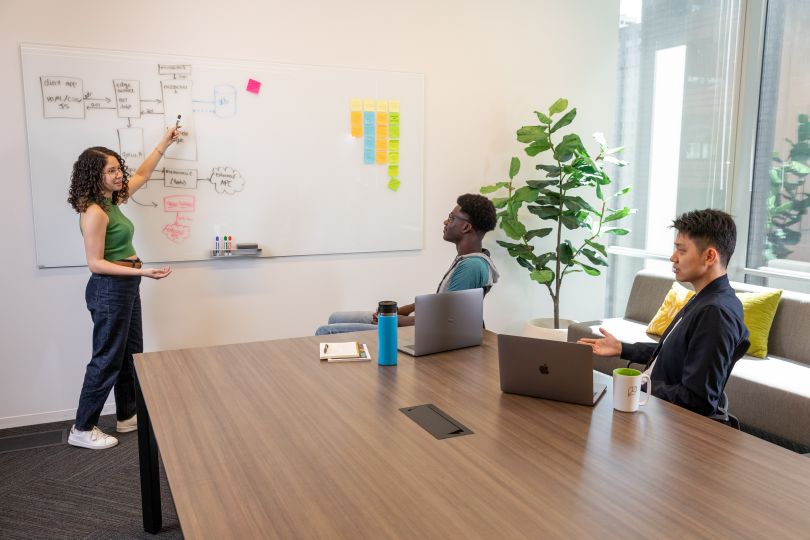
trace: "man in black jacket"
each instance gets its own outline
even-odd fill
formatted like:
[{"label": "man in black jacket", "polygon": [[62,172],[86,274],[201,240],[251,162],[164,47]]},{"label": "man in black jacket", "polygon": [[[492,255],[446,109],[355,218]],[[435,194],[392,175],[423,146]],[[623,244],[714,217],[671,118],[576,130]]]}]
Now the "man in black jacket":
[{"label": "man in black jacket", "polygon": [[597,339],[580,338],[579,343],[590,345],[597,356],[619,356],[632,362],[645,364],[652,383],[652,395],[706,416],[715,414],[733,365],[747,350],[749,333],[744,324],[742,305],[729,284],[726,269],[736,244],[736,228],[731,216],[721,211],[709,209],[684,213],[672,223],[677,232],[672,256],[673,270],[678,281],[691,283],[696,293],[673,320],[663,334],[659,343],[622,343],[601,327],[600,332],[606,337]]}]

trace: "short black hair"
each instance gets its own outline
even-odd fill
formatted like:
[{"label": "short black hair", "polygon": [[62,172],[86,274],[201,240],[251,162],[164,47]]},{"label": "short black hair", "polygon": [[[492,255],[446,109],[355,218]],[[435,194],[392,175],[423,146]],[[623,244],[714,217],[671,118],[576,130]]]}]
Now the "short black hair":
[{"label": "short black hair", "polygon": [[469,216],[469,221],[475,231],[483,234],[494,229],[496,224],[496,212],[493,203],[487,198],[481,195],[468,193],[458,197],[457,203],[463,212]]},{"label": "short black hair", "polygon": [[734,252],[736,241],[736,226],[731,216],[725,212],[713,209],[705,209],[686,212],[673,221],[673,228],[692,239],[701,252],[709,247],[713,247],[718,251],[722,265],[726,268]]}]

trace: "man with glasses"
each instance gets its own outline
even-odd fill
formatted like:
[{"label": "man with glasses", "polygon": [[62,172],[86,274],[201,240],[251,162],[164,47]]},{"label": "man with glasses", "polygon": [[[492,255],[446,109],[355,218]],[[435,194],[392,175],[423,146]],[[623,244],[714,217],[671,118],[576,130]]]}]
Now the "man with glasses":
[{"label": "man with glasses", "polygon": [[[457,204],[444,221],[443,239],[456,245],[457,255],[437,287],[437,293],[483,288],[485,295],[498,280],[498,273],[490,258],[488,250],[482,248],[482,240],[487,232],[493,230],[496,224],[496,213],[492,202],[485,197],[475,194],[465,194],[458,197]],[[317,328],[316,335],[343,333],[375,329],[377,321],[376,313],[367,311],[335,312],[329,318],[329,324]],[[415,307],[413,303],[398,308],[398,326],[412,326],[415,322]]]}]

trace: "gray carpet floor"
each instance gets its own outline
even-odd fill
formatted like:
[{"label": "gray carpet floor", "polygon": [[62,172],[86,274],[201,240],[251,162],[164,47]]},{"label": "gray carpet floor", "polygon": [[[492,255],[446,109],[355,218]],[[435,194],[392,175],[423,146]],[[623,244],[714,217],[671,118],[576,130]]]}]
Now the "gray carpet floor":
[{"label": "gray carpet floor", "polygon": [[[79,539],[183,538],[166,477],[161,465],[161,496],[163,512],[163,530],[157,535],[151,535],[143,531],[142,522],[137,440],[137,432],[122,434],[114,433],[115,416],[111,415],[101,417],[99,428],[119,438],[119,444],[114,448],[96,451],[77,448],[65,444],[0,453],[0,536],[3,540],[18,539]],[[72,421],[0,430],[0,439],[11,436],[70,428]]]}]

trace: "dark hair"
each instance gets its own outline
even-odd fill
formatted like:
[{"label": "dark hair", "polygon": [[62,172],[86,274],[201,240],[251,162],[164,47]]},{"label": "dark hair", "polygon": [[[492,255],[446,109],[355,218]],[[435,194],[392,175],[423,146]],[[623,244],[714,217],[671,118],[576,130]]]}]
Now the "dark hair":
[{"label": "dark hair", "polygon": [[475,194],[465,194],[458,197],[457,202],[462,211],[468,215],[470,219],[470,223],[477,232],[483,234],[494,229],[496,224],[496,212],[493,203],[487,198],[481,195]]},{"label": "dark hair", "polygon": [[718,251],[722,265],[726,268],[734,252],[736,241],[736,226],[731,216],[723,211],[712,209],[703,209],[684,213],[673,221],[672,227],[692,240],[701,252],[709,247],[713,247]]},{"label": "dark hair", "polygon": [[91,204],[96,203],[106,210],[101,184],[108,157],[116,157],[122,169],[123,183],[121,190],[112,193],[112,204],[118,204],[126,201],[129,197],[128,186],[129,174],[126,169],[125,162],[119,154],[105,147],[91,147],[82,152],[73,166],[69,191],[68,202],[77,212],[84,212]]}]

